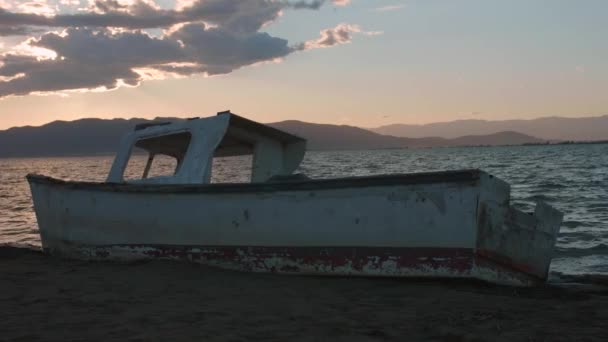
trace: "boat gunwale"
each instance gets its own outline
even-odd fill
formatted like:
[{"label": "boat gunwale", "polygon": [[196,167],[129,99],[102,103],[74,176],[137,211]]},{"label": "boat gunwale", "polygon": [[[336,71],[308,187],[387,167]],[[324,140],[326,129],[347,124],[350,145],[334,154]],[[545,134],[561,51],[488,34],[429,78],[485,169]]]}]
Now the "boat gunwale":
[{"label": "boat gunwale", "polygon": [[140,193],[239,193],[262,192],[293,191],[304,191],[388,186],[445,183],[465,183],[478,181],[484,171],[477,169],[464,169],[464,170],[430,172],[399,174],[345,177],[337,178],[276,181],[253,183],[222,183],[200,184],[144,184],[77,181],[68,181],[37,174],[28,174],[26,177],[29,183],[57,186],[77,190],[87,190],[109,192]]}]

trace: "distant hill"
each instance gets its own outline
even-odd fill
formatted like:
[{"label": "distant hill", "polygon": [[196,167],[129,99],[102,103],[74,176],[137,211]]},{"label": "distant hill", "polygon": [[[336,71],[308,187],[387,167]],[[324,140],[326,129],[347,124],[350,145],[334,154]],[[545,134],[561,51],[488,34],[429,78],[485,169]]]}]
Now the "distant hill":
[{"label": "distant hill", "polygon": [[343,150],[346,149],[369,149],[392,148],[417,147],[430,147],[442,145],[444,139],[426,138],[413,139],[383,135],[360,128],[352,126],[308,123],[294,120],[291,120],[268,124],[269,125],[293,134],[306,138],[308,149],[314,150],[333,149]]},{"label": "distant hill", "polygon": [[124,134],[134,128],[136,124],[150,121],[143,119],[132,119],[128,120],[122,119],[105,120],[101,119],[83,119],[69,122],[63,121],[57,121],[38,127],[29,126],[12,128],[4,131],[0,131],[0,156],[4,157],[21,156],[45,156],[98,154],[116,152],[121,139]]},{"label": "distant hill", "polygon": [[[154,120],[136,119],[115,119],[111,120],[97,119],[83,119],[69,122],[57,121],[38,127],[21,127],[0,131],[0,157],[52,156],[108,154],[116,152],[123,135],[134,128],[136,124],[153,121],[165,121],[172,118],[158,118]],[[378,134],[358,127],[307,123],[292,120],[273,123],[269,125],[303,137],[308,140],[308,149],[317,150],[369,149],[453,146],[488,145],[509,145],[529,143],[541,143],[543,140],[516,132],[503,132],[487,135],[472,135],[449,139],[433,137],[409,138]]]},{"label": "distant hill", "polygon": [[607,116],[575,118],[549,117],[528,120],[513,120],[497,121],[475,120],[462,120],[422,125],[395,124],[378,127],[371,130],[377,133],[403,137],[415,138],[433,136],[447,138],[454,138],[469,135],[484,135],[507,131],[513,131],[547,140],[571,140],[580,141],[603,140],[608,139],[608,115]]},{"label": "distant hill", "polygon": [[540,139],[515,132],[501,132],[489,135],[475,135],[459,137],[454,139],[447,139],[435,137],[409,138],[378,134],[358,127],[342,125],[317,124],[291,120],[268,124],[272,126],[303,137],[308,140],[308,147],[313,150],[332,149],[367,149],[390,148],[402,148],[407,147],[411,148],[430,147],[497,145],[515,145],[527,143],[540,143],[545,141]]},{"label": "distant hill", "polygon": [[543,143],[547,141],[517,132],[511,131],[505,131],[486,135],[471,135],[459,137],[451,139],[445,139],[450,146],[490,146],[513,145]]}]

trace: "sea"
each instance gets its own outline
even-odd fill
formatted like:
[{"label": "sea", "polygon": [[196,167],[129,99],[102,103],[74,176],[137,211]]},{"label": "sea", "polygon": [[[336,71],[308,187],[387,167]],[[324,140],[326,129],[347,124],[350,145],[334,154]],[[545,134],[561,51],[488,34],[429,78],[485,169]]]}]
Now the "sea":
[{"label": "sea", "polygon": [[[312,178],[322,178],[450,170],[477,168],[487,171],[511,184],[513,205],[525,211],[532,211],[537,200],[547,201],[565,214],[551,270],[554,275],[608,274],[608,144],[553,145],[412,149],[367,150],[347,151],[308,151],[298,171]],[[36,249],[40,248],[40,239],[28,185],[25,178],[27,173],[36,173],[69,180],[104,181],[112,162],[113,156],[79,156],[70,157],[0,159],[0,244]],[[251,160],[244,158],[226,160],[218,160],[214,166],[213,181],[234,182],[246,179]],[[132,176],[138,175],[145,162],[144,155],[135,157],[130,163],[127,172]],[[158,165],[158,173],[174,167],[168,163]]]}]

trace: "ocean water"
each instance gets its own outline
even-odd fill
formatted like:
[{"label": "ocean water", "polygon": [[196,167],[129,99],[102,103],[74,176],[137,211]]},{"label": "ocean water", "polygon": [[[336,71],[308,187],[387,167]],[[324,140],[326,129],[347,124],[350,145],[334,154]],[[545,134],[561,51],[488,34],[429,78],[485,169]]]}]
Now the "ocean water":
[{"label": "ocean water", "polygon": [[[346,176],[450,170],[469,168],[480,168],[510,183],[512,187],[512,203],[524,211],[532,211],[536,200],[544,200],[565,213],[557,245],[556,256],[552,264],[552,272],[568,274],[608,274],[608,144],[575,145],[490,147],[379,150],[345,151],[308,151],[299,171],[313,178],[328,178]],[[9,244],[38,249],[40,242],[28,185],[25,179],[26,173],[37,173],[70,180],[103,181],[111,165],[112,156],[81,157],[0,159],[0,244]],[[213,181],[229,182],[242,181],[247,178],[249,171],[244,165],[250,165],[251,160],[247,158],[219,159],[214,167]],[[146,159],[142,156],[134,159],[127,172],[132,176],[140,175]],[[159,164],[152,167],[151,175],[162,174],[174,167],[169,160],[159,160]]]}]

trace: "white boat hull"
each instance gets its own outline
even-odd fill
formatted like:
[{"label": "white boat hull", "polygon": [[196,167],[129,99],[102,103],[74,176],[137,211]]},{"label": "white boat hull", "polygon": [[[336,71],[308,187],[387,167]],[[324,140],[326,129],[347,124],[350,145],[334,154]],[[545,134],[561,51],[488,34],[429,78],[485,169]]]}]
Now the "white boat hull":
[{"label": "white boat hull", "polygon": [[141,185],[71,182],[65,182],[41,176],[28,176],[44,249],[52,253],[76,258],[129,260],[155,258],[184,259],[231,269],[264,272],[328,275],[473,278],[509,285],[532,285],[546,279],[562,214],[541,202],[533,215],[523,213],[509,206],[509,185],[481,171],[465,171],[277,183],[217,185]]}]

